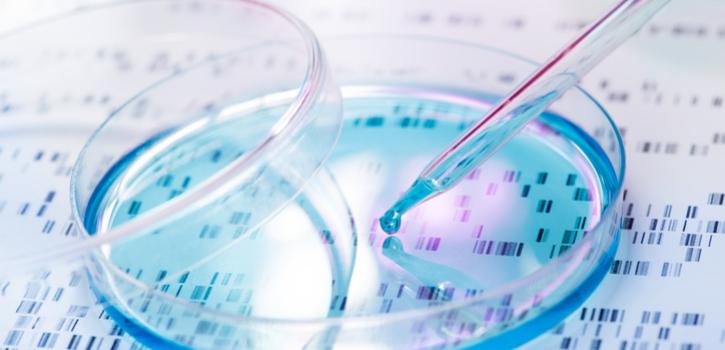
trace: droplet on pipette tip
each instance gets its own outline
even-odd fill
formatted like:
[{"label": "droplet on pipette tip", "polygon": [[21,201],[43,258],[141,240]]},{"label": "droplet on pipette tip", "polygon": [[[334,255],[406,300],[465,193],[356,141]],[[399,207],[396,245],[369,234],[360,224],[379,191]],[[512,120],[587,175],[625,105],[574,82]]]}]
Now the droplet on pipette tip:
[{"label": "droplet on pipette tip", "polygon": [[388,210],[379,220],[379,224],[384,231],[389,234],[393,234],[397,232],[400,228],[401,222],[401,215],[399,212],[392,210]]}]

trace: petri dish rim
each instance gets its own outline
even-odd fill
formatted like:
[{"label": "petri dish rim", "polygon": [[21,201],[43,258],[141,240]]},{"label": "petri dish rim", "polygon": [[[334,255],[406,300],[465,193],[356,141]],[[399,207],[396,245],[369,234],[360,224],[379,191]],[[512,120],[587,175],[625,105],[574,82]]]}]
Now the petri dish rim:
[{"label": "petri dish rim", "polygon": [[[144,291],[184,307],[224,319],[231,320],[239,324],[274,324],[282,326],[301,327],[344,326],[349,327],[364,326],[372,324],[382,324],[414,318],[430,316],[476,304],[485,300],[500,297],[520,287],[538,279],[561,264],[567,263],[567,258],[577,254],[595,240],[602,238],[600,234],[591,234],[578,241],[566,252],[554,258],[544,266],[530,274],[464,300],[454,301],[426,308],[404,310],[384,314],[336,317],[330,318],[288,319],[251,316],[240,316],[232,313],[211,309],[162,293],[146,284],[139,282],[113,266],[106,266],[107,261],[103,259],[104,267],[121,273],[126,282],[142,286]],[[539,65],[534,61],[498,48],[464,41],[432,36],[390,34],[386,33],[341,36],[334,39],[373,38],[377,36],[390,38],[431,41],[463,46],[486,51],[528,64],[534,68]],[[620,196],[625,172],[625,156],[623,142],[616,126],[609,113],[593,96],[579,85],[568,92],[580,94],[583,99],[593,105],[614,132],[616,143],[619,150],[619,170],[616,174],[616,191],[612,192],[611,199],[615,200]],[[616,205],[609,205],[602,211],[600,222],[589,231],[598,230],[601,223],[609,220],[615,215]],[[596,261],[613,252],[611,246],[601,248]],[[347,89],[342,85],[343,98],[349,98],[351,89]],[[607,244],[614,245],[619,241],[615,237]],[[588,274],[595,271],[598,265],[594,265]]]}]

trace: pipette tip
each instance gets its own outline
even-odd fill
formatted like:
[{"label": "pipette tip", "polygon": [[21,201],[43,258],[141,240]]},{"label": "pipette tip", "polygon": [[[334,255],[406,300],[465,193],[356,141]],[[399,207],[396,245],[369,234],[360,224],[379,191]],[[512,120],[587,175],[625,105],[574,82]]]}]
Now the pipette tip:
[{"label": "pipette tip", "polygon": [[398,212],[393,210],[389,210],[379,219],[379,223],[384,232],[389,234],[393,234],[397,232],[400,228],[402,215]]},{"label": "pipette tip", "polygon": [[425,178],[418,178],[397,201],[379,220],[379,224],[384,231],[389,234],[393,234],[399,231],[402,217],[408,210],[422,202],[434,196],[440,192],[435,181]]}]

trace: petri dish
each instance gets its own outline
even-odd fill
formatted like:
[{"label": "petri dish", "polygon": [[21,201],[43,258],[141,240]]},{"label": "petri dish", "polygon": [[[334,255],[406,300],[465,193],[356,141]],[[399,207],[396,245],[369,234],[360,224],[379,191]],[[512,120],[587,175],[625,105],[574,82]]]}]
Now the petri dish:
[{"label": "petri dish", "polygon": [[[213,55],[142,90],[119,108],[98,128],[81,151],[71,178],[71,199],[74,215],[86,239],[72,249],[103,243],[88,257],[87,268],[91,286],[108,313],[138,340],[152,347],[195,347],[214,348],[223,344],[217,339],[207,344],[197,333],[205,323],[193,317],[195,308],[215,310],[233,307],[236,316],[254,315],[278,319],[327,318],[337,313],[327,307],[336,295],[346,294],[354,259],[355,232],[349,209],[332,176],[321,169],[339,137],[341,122],[341,99],[321,49],[313,34],[295,18],[263,3],[249,2],[220,2],[238,10],[233,18],[243,25],[239,32],[260,40],[249,45],[226,47],[227,52]],[[184,307],[156,304],[158,292],[165,298],[184,301]],[[151,116],[142,122],[137,119],[140,104]],[[153,8],[132,5],[130,11],[153,13]],[[253,37],[256,30],[273,33],[269,36]],[[225,293],[225,302],[215,300],[216,294]],[[157,316],[145,315],[148,310],[161,311]],[[177,333],[173,336],[162,332],[166,329]],[[311,287],[297,290],[303,284]]]},{"label": "petri dish", "polygon": [[[355,230],[347,206],[332,177],[321,168],[339,137],[341,122],[341,98],[318,42],[306,26],[285,12],[256,1],[141,1],[89,7],[18,30],[1,39],[16,49],[6,51],[8,70],[1,70],[15,85],[7,87],[15,100],[19,95],[29,100],[45,90],[76,77],[90,91],[109,89],[128,100],[113,107],[109,118],[98,126],[72,117],[78,110],[64,110],[68,117],[48,123],[49,116],[38,117],[36,126],[19,117],[16,128],[3,131],[25,145],[58,143],[58,147],[71,143],[60,137],[66,134],[74,141],[88,139],[82,150],[62,155],[66,165],[78,156],[74,167],[63,167],[61,176],[71,175],[70,194],[77,235],[48,237],[34,232],[3,233],[0,277],[7,281],[38,269],[63,268],[80,257],[86,265],[93,288],[106,310],[140,339],[144,339],[142,329],[159,326],[148,319],[134,318],[134,300],[144,299],[145,282],[160,289],[165,281],[180,278],[195,281],[206,267],[210,278],[233,287],[238,299],[247,295],[236,288],[240,282],[249,283],[268,301],[255,304],[255,312],[280,318],[329,317],[328,305],[333,295],[345,292],[354,259]],[[84,63],[72,60],[69,71],[37,64],[39,60],[56,60],[22,43],[35,42],[44,50],[67,49],[75,58],[91,50],[94,59],[111,61],[94,68],[102,73],[87,79]],[[314,293],[297,293],[294,298],[280,295],[304,282],[320,286]],[[137,81],[116,85],[119,76],[136,73]],[[232,256],[223,264],[233,275],[207,269]],[[183,344],[184,340],[164,339],[154,345]],[[194,303],[203,303],[196,288],[192,289]],[[63,200],[60,193],[48,196],[46,202]],[[50,175],[44,167],[35,179]],[[155,57],[151,62],[131,56]],[[14,130],[28,129],[29,137]],[[28,194],[15,189],[19,198]],[[190,268],[195,275],[184,274]]]},{"label": "petri dish", "polygon": [[[285,12],[256,1],[217,1],[201,4],[195,1],[156,1],[152,0],[87,7],[10,32],[2,38],[7,47],[2,73],[12,82],[11,99],[31,99],[46,89],[64,91],[68,79],[77,78],[84,91],[109,91],[128,100],[119,106],[122,100],[116,100],[109,119],[91,136],[98,124],[68,117],[48,123],[52,116],[37,117],[40,128],[29,127],[39,136],[61,135],[78,123],[84,125],[74,138],[91,138],[73,172],[71,196],[78,214],[114,203],[95,203],[99,187],[112,192],[120,202],[149,184],[145,182],[170,168],[151,168],[189,150],[174,145],[179,141],[197,151],[191,158],[175,158],[171,166],[176,167],[212,153],[215,168],[204,168],[205,173],[179,179],[183,186],[155,201],[148,201],[130,211],[139,219],[126,222],[114,221],[113,231],[94,224],[93,231],[105,234],[45,237],[46,232],[4,235],[3,278],[73,259],[86,250],[120,238],[143,235],[166,220],[193,215],[185,213],[216,202],[228,205],[233,200],[223,195],[244,185],[248,192],[233,199],[254,202],[254,185],[264,183],[270,189],[272,179],[283,184],[275,194],[254,206],[254,210],[240,213],[247,228],[254,229],[294,199],[317,173],[338,138],[340,126],[340,96],[327,68],[327,62],[313,34],[299,21]],[[215,232],[211,241],[186,248],[198,256],[225,243]],[[235,136],[223,131],[229,119],[246,131]],[[86,70],[82,66],[88,50],[92,59],[103,62]],[[120,167],[142,153],[147,157],[123,172]],[[198,129],[216,129],[214,136],[198,137]],[[44,66],[43,61],[65,61],[70,64]],[[344,204],[338,209],[350,226]],[[118,76],[135,75],[135,80],[129,83]],[[17,120],[18,124],[28,128],[30,120]],[[87,231],[82,224],[68,232]],[[72,161],[78,151],[65,154]],[[114,181],[103,175],[118,174]],[[345,234],[355,236],[348,226]],[[132,180],[140,176],[144,177],[140,183]],[[70,116],[79,111],[63,111]],[[69,166],[62,173],[71,173]]]},{"label": "petri dish", "polygon": [[[413,36],[371,35],[322,41],[344,95],[342,133],[322,174],[313,178],[296,197],[256,230],[249,229],[220,245],[183,247],[183,237],[233,234],[244,217],[234,211],[251,205],[244,194],[238,205],[226,197],[188,210],[176,224],[159,224],[167,244],[155,244],[156,232],[109,246],[94,255],[89,268],[92,285],[112,317],[135,338],[150,347],[234,349],[239,348],[433,348],[440,347],[513,348],[556,326],[594,291],[610,267],[618,242],[624,157],[620,135],[604,109],[581,88],[569,92],[459,186],[412,211],[398,235],[385,235],[376,220],[433,156],[537,66],[510,53],[462,42]],[[104,216],[90,204],[78,215],[89,232],[127,219],[138,197],[155,197],[152,192],[132,191],[115,215]],[[185,85],[206,86],[203,74],[196,78],[194,69],[138,94],[157,101],[156,93],[184,91]],[[218,133],[236,135],[247,130],[232,123],[218,129],[202,128],[194,137],[225,140]],[[167,175],[181,168],[173,165],[145,182],[149,172],[134,172],[134,182],[163,188]],[[195,154],[200,147],[182,147],[186,142],[161,149],[173,156],[155,158],[161,163]],[[255,196],[279,190],[276,174],[256,184]],[[182,162],[195,168],[213,162],[213,155]],[[349,205],[349,215],[318,215],[321,210],[338,210]],[[352,234],[332,235],[353,222]],[[159,254],[156,247],[178,247],[183,249]],[[265,109],[242,115],[257,119]],[[102,203],[92,194],[87,203]],[[261,266],[275,266],[272,282],[269,269]],[[184,264],[168,264],[172,259],[183,260]],[[219,171],[211,165],[209,174]]]}]

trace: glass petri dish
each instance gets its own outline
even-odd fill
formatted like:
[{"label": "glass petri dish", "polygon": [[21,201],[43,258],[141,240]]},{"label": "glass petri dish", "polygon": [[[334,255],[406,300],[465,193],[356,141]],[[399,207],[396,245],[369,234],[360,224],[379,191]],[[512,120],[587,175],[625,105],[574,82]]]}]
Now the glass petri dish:
[{"label": "glass petri dish", "polygon": [[[85,251],[116,240],[134,236],[136,240],[152,231],[157,240],[160,236],[155,228],[194,214],[202,208],[252,204],[254,209],[236,213],[240,226],[238,232],[227,237],[218,231],[209,235],[214,239],[183,248],[190,254],[200,256],[226,244],[224,239],[237,239],[245,229],[254,230],[296,199],[332,151],[340,130],[340,93],[331,79],[325,58],[314,35],[296,18],[271,6],[254,1],[215,1],[203,4],[193,1],[155,1],[151,0],[88,7],[11,32],[1,39],[8,45],[8,71],[14,95],[33,97],[33,91],[51,87],[44,78],[66,73],[84,83],[88,89],[112,90],[113,80],[104,81],[108,71],[149,73],[117,90],[138,93],[142,86],[147,89],[111,112],[110,118],[92,135],[73,171],[71,195],[74,209],[96,234],[79,239],[39,240],[37,236],[16,234],[3,238],[7,250],[0,261],[5,276],[52,265],[58,261],[73,259]],[[38,60],[50,59],[56,47],[67,48],[71,56],[82,56],[83,51],[92,50],[96,59],[109,61],[94,71],[84,72],[77,61],[73,71],[36,69]],[[182,171],[183,166],[206,157],[214,161],[179,179],[171,179],[173,171]],[[348,227],[339,226],[327,233],[331,239],[343,232],[353,237],[345,204],[336,207]],[[170,193],[145,193],[153,181],[161,181]],[[176,247],[152,252],[160,261],[169,257],[159,253],[182,253]],[[130,199],[137,195],[153,195],[154,199],[139,204]],[[116,213],[125,204],[134,206],[123,219]],[[326,221],[333,211],[320,211],[314,221]],[[262,201],[255,199],[255,192],[265,189],[270,196]],[[234,135],[228,132],[231,123],[245,131]],[[98,219],[90,225],[88,210],[93,210]],[[68,123],[61,122],[58,133],[68,129]],[[150,63],[133,55],[154,58]],[[350,263],[350,256],[346,255],[342,266]],[[216,130],[210,134],[202,134],[201,130]],[[236,190],[238,194],[232,198],[228,195]],[[34,42],[32,48],[23,42]]]},{"label": "glass petri dish", "polygon": [[[157,292],[182,300],[191,308],[206,305],[211,293],[228,293],[226,302],[240,315],[251,314],[280,319],[325,318],[336,313],[327,307],[335,296],[346,293],[354,259],[355,232],[349,210],[332,177],[319,169],[331,153],[339,135],[341,122],[340,95],[328,71],[326,60],[313,34],[292,16],[268,6],[251,2],[222,2],[240,10],[234,16],[246,36],[258,29],[272,34],[251,45],[227,47],[228,52],[212,56],[145,89],[115,111],[92,136],[80,154],[73,173],[71,195],[74,214],[87,239],[71,248],[78,250],[103,243],[89,258],[88,269],[92,287],[110,315],[140,341],[152,346],[178,346],[193,343],[212,348],[217,345],[193,339],[197,321],[188,322],[189,310],[155,305]],[[161,312],[170,323],[142,314],[150,308]],[[158,332],[168,326],[179,334],[172,337]],[[149,118],[139,122],[139,107],[149,112]],[[313,287],[287,295],[302,283]],[[239,305],[254,294],[255,305]],[[154,12],[143,5],[130,11]],[[170,286],[178,281],[195,286]]]},{"label": "glass petri dish", "polygon": [[[624,156],[620,135],[604,109],[582,89],[573,89],[459,186],[412,211],[400,232],[392,237],[381,231],[376,220],[428,161],[537,66],[529,61],[498,50],[462,42],[422,37],[382,35],[334,39],[323,42],[345,99],[342,135],[328,163],[331,175],[309,183],[287,209],[307,212],[303,215],[280,213],[243,238],[201,253],[188,261],[204,257],[192,266],[178,266],[173,274],[159,268],[181,254],[168,254],[162,261],[137,259],[155,253],[157,245],[137,239],[124,242],[95,255],[89,268],[92,283],[111,316],[134,337],[146,345],[182,348],[426,348],[443,347],[512,348],[534,338],[562,321],[594,291],[611,265],[618,241]],[[313,204],[348,202],[359,238],[349,235],[329,236],[341,223],[331,219],[310,227],[321,235],[293,235],[306,225],[293,218],[316,218],[316,210],[340,208]],[[202,229],[190,232],[207,236],[227,230],[232,233],[241,218],[222,205],[216,228],[202,228],[215,218],[201,215]],[[190,82],[181,75],[141,94],[181,89]],[[270,287],[267,269],[258,268],[278,261],[279,283]],[[323,237],[324,245],[345,238],[353,240],[331,249],[308,237]],[[95,223],[108,224],[96,214],[83,223],[93,233]],[[355,262],[340,268],[338,261],[351,261],[343,249],[353,246]],[[350,283],[339,284],[344,274],[335,271],[351,271]],[[244,132],[232,124],[220,132]],[[132,211],[133,201],[128,201],[122,212]],[[288,235],[302,239],[285,245]],[[204,212],[191,210],[193,220]],[[170,242],[183,235],[167,235]],[[163,176],[153,183],[163,187]],[[81,209],[79,219],[88,218]],[[124,250],[144,254],[123,254]]]},{"label": "glass petri dish", "polygon": [[[188,267],[198,273],[187,278],[193,282],[205,267],[204,260],[221,261],[236,241],[248,241],[223,265],[236,272],[231,283],[253,283],[268,301],[255,307],[256,312],[286,318],[304,315],[327,317],[330,297],[345,292],[353,262],[355,233],[347,206],[330,175],[321,170],[339,135],[341,120],[341,99],[316,38],[300,21],[284,12],[254,1],[217,1],[201,4],[194,1],[142,1],[85,8],[20,30],[1,39],[15,49],[3,53],[10,63],[0,72],[15,84],[7,87],[14,101],[20,96],[28,100],[75,77],[85,91],[110,90],[119,97],[129,90],[138,94],[112,111],[110,117],[98,128],[98,118],[79,121],[72,117],[80,111],[85,119],[90,113],[82,108],[63,110],[68,117],[56,120],[53,113],[33,120],[18,118],[12,129],[6,124],[3,136],[24,145],[65,145],[89,138],[72,171],[71,198],[76,221],[74,237],[47,236],[47,232],[5,232],[2,237],[1,278],[11,281],[37,269],[63,268],[82,257],[87,266],[92,286],[110,314],[132,315],[129,304],[144,291],[143,281],[159,287],[166,279],[179,278]],[[94,59],[110,61],[85,71],[76,60],[66,65],[37,65],[56,46],[82,57],[90,49]],[[301,293],[281,301],[279,295],[302,280],[320,285],[316,293]],[[29,194],[18,189],[50,175],[44,166],[32,179],[12,183],[19,198]],[[77,157],[72,150],[62,157],[66,164]],[[150,65],[133,55],[158,58]],[[138,81],[126,82],[124,74],[136,75]],[[123,263],[143,266],[145,274],[135,269]],[[61,200],[59,193],[47,197],[46,201]],[[136,325],[141,329],[150,321],[139,319]],[[215,220],[234,226],[226,231]],[[43,50],[26,46],[24,42],[36,43]],[[63,176],[71,174],[70,167],[64,167]],[[124,84],[114,85],[120,75]],[[105,52],[104,45],[115,47]]]}]

